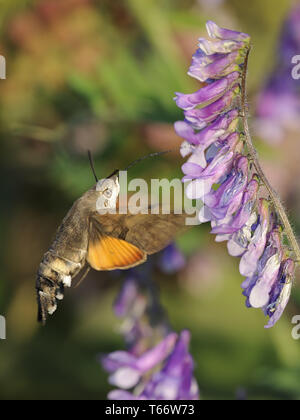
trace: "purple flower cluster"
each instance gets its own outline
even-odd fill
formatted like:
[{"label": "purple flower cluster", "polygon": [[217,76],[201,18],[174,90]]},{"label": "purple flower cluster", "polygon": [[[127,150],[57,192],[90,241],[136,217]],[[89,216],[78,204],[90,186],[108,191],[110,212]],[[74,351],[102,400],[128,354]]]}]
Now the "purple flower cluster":
[{"label": "purple flower cluster", "polygon": [[283,27],[279,43],[278,54],[278,58],[273,71],[266,82],[264,87],[259,95],[257,105],[257,117],[255,123],[256,133],[264,139],[272,143],[277,143],[283,139],[286,133],[290,130],[300,130],[300,89],[299,80],[294,80],[292,76],[293,68],[295,65],[292,60],[296,56],[300,54],[300,5],[296,5],[290,13]]},{"label": "purple flower cluster", "polygon": [[163,250],[161,257],[159,261],[159,266],[162,272],[166,274],[172,274],[177,272],[181,270],[185,265],[186,261],[184,256],[175,244],[170,244],[168,247]]},{"label": "purple flower cluster", "polygon": [[241,103],[241,83],[245,58],[249,49],[250,37],[246,34],[220,28],[214,23],[210,21],[206,24],[210,40],[200,39],[199,48],[195,54],[188,74],[205,84],[197,92],[190,94],[177,93],[175,100],[178,106],[184,110],[185,120],[175,123],[175,132],[185,140],[181,147],[182,156],[189,158],[182,168],[184,175],[183,182],[187,183],[186,192],[188,198],[201,200],[204,204],[199,214],[200,222],[210,222],[217,241],[227,241],[229,254],[240,257],[240,273],[247,278],[242,285],[248,307],[261,308],[270,319],[267,328],[273,326],[280,317],[289,298],[295,265],[284,242],[283,233],[280,223],[273,205],[260,193],[262,181],[256,173],[248,158],[248,154],[243,140],[243,136],[239,131],[239,107]]},{"label": "purple flower cluster", "polygon": [[109,383],[117,388],[109,393],[108,398],[112,400],[193,400],[199,399],[199,390],[193,374],[194,368],[193,360],[189,352],[190,333],[186,330],[182,331],[179,335],[169,330],[164,320],[155,325],[151,326],[147,317],[149,310],[145,296],[140,289],[139,280],[135,274],[131,274],[125,281],[115,304],[115,311],[117,316],[124,318],[123,332],[127,341],[128,351],[115,351],[101,358],[103,367],[109,374]]},{"label": "purple flower cluster", "polygon": [[125,320],[121,328],[121,331],[125,339],[126,345],[127,347],[131,348],[131,353],[138,355],[142,350],[144,346],[142,342],[143,338],[148,336],[148,324],[144,322],[144,315],[147,309],[147,300],[144,294],[140,292],[139,282],[136,274],[132,271],[125,280],[118,296],[114,304],[114,311],[116,316]]},{"label": "purple flower cluster", "polygon": [[[190,333],[184,329],[179,336],[174,333],[168,334],[162,341],[139,357],[132,355],[131,352],[122,351],[118,351],[111,353],[103,358],[102,362],[105,369],[110,373],[109,383],[120,388],[110,392],[108,398],[112,400],[194,400],[199,399],[199,392],[197,384],[193,376],[193,371],[194,367],[192,358],[188,350],[190,338]],[[127,390],[134,388],[133,392]]]}]

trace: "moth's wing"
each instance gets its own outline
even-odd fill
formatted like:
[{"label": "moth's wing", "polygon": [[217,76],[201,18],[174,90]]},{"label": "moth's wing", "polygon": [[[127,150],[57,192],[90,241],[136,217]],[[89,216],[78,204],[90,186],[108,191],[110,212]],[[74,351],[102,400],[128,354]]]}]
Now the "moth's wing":
[{"label": "moth's wing", "polygon": [[125,224],[128,229],[125,240],[137,246],[149,255],[156,253],[167,247],[172,242],[173,242],[176,236],[187,229],[186,222],[186,215],[180,214],[148,214],[146,215],[141,214],[129,216],[125,221]]},{"label": "moth's wing", "polygon": [[87,257],[87,261],[94,270],[109,271],[119,269],[126,269],[134,267],[141,264],[147,260],[147,254],[132,243],[128,242],[120,237],[122,235],[112,235],[112,227],[121,227],[120,218],[116,221],[102,225],[100,221],[95,217],[90,217],[90,233]]},{"label": "moth's wing", "polygon": [[110,214],[104,215],[94,214],[94,218],[99,221],[104,233],[111,236],[122,239],[138,248],[147,254],[153,254],[160,251],[170,244],[179,233],[185,231],[188,227],[186,224],[186,219],[187,215],[185,213],[179,214],[172,213],[170,214],[162,214],[162,210],[160,207],[159,214],[151,214],[151,208],[149,208],[149,214],[139,214],[135,215],[131,214],[119,215],[121,214]]}]

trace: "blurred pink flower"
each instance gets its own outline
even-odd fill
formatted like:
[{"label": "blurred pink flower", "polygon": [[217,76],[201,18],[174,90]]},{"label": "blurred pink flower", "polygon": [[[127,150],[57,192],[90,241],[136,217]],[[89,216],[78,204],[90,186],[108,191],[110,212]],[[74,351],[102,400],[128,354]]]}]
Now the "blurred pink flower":
[{"label": "blurred pink flower", "polygon": [[293,79],[292,74],[293,65],[292,58],[300,53],[300,5],[296,5],[291,11],[283,26],[278,46],[278,56],[273,71],[266,81],[264,86],[258,97],[256,120],[254,124],[254,128],[256,132],[262,139],[274,144],[278,143],[283,140],[286,135],[289,131],[300,131],[300,88],[299,81]]}]

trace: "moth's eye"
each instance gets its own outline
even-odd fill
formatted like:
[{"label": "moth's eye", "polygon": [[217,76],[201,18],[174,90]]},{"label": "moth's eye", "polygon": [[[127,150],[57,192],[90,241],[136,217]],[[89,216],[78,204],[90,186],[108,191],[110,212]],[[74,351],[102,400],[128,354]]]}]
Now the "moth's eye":
[{"label": "moth's eye", "polygon": [[111,198],[112,194],[112,190],[109,188],[104,191],[104,195],[108,198]]}]

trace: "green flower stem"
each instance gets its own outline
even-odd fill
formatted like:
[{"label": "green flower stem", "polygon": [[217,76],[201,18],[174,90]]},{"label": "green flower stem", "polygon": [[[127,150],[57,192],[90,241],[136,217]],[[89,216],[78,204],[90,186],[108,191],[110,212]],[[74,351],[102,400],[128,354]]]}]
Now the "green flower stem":
[{"label": "green flower stem", "polygon": [[246,94],[246,84],[248,61],[250,51],[250,47],[249,47],[246,54],[245,59],[241,82],[241,119],[242,117],[246,145],[253,164],[257,173],[267,190],[273,205],[282,222],[282,226],[290,244],[297,264],[300,265],[300,251],[299,246],[292,228],[283,205],[277,193],[270,184],[263,171],[259,162],[258,155],[251,138],[248,122],[248,116]]}]

